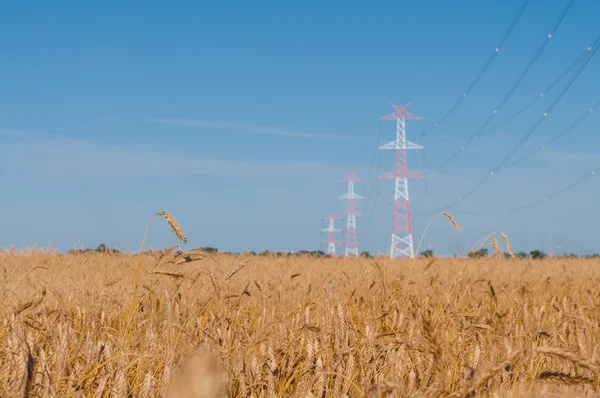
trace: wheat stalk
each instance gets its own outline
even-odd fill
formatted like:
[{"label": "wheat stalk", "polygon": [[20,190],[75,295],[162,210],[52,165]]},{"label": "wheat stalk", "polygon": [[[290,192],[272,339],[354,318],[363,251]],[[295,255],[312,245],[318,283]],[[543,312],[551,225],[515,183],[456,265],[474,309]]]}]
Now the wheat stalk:
[{"label": "wheat stalk", "polygon": [[221,297],[221,289],[220,285],[217,280],[211,272],[209,270],[209,276],[213,285],[213,286],[218,299],[219,298]]},{"label": "wheat stalk", "polygon": [[227,274],[224,278],[224,281],[226,281],[230,279],[234,275],[242,269],[249,261],[249,259],[246,259],[232,268]]},{"label": "wheat stalk", "polygon": [[441,214],[445,216],[456,230],[461,232],[461,228],[460,227],[451,215],[447,212],[442,212]]},{"label": "wheat stalk", "polygon": [[173,251],[179,247],[179,245],[177,244],[166,249],[160,253],[158,259],[159,261],[165,257],[165,256],[170,255]]},{"label": "wheat stalk", "polygon": [[497,373],[514,363],[515,359],[522,354],[522,351],[515,351],[508,356],[504,361],[496,363],[485,372],[480,375],[476,380],[474,384],[474,387],[470,389],[467,395],[472,396],[477,389],[483,386]]},{"label": "wheat stalk", "polygon": [[511,248],[510,242],[507,236],[504,232],[501,232],[501,234],[503,241],[504,241],[506,250],[509,255],[513,261],[517,262],[517,259]]},{"label": "wheat stalk", "polygon": [[147,372],[145,376],[144,381],[141,387],[140,392],[138,396],[140,398],[149,398],[153,396],[152,392],[155,384],[155,381],[153,376],[151,372]]},{"label": "wheat stalk", "polygon": [[498,242],[496,238],[492,236],[491,241],[491,246],[493,247],[494,251],[494,255],[496,258],[500,258],[502,255],[502,251],[500,250]]},{"label": "wheat stalk", "polygon": [[593,383],[593,380],[587,377],[581,376],[573,376],[565,373],[545,371],[539,374],[536,379],[540,380],[544,380],[553,381],[568,385],[574,385],[584,383]]},{"label": "wheat stalk", "polygon": [[583,358],[572,352],[568,350],[558,347],[551,347],[544,346],[538,347],[534,351],[545,354],[552,355],[568,360],[578,365],[591,370],[596,373],[600,373],[600,365],[597,364],[587,359]]},{"label": "wheat stalk", "polygon": [[432,266],[435,261],[435,259],[431,259],[426,265],[423,270],[423,274],[424,273]]},{"label": "wheat stalk", "polygon": [[152,221],[155,216],[160,216],[164,217],[177,237],[185,243],[187,243],[187,239],[176,219],[168,212],[163,210],[155,214],[148,222],[141,245],[140,251],[138,255],[138,261],[133,292],[130,307],[127,324],[127,328],[125,330],[128,341],[130,336],[131,327],[136,310],[137,291],[139,284],[139,278],[141,270],[142,257],[145,240]]},{"label": "wheat stalk", "polygon": [[167,211],[162,210],[164,211],[160,211],[155,215],[162,216],[163,216],[170,226],[175,235],[182,241],[187,244],[187,238],[184,233],[180,225],[174,217]]}]

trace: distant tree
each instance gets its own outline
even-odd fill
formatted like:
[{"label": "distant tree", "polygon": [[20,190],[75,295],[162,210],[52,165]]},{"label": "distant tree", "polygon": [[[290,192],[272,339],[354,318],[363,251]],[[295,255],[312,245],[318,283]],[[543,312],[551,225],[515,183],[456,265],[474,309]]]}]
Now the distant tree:
[{"label": "distant tree", "polygon": [[204,251],[208,253],[214,253],[212,254],[218,253],[219,250],[217,248],[211,247],[202,247],[198,249]]},{"label": "distant tree", "polygon": [[529,257],[527,256],[529,255],[525,252],[521,251],[517,253],[516,252],[516,256],[522,259]]},{"label": "distant tree", "polygon": [[425,258],[433,257],[434,255],[433,250],[429,249],[422,251],[420,254],[421,257],[427,257]]},{"label": "distant tree", "polygon": [[320,250],[315,250],[311,251],[307,250],[300,250],[296,252],[297,257],[298,256],[302,256],[321,257],[325,257],[326,255],[326,253],[324,251]]},{"label": "distant tree", "polygon": [[[101,253],[119,253],[121,252],[117,249],[112,249],[108,248],[106,244],[103,243],[99,245],[94,251]],[[92,251],[88,249],[84,251]]]},{"label": "distant tree", "polygon": [[564,253],[563,256],[565,258],[572,259],[576,259],[580,257],[576,254],[572,253]]},{"label": "distant tree", "polygon": [[532,259],[542,259],[546,257],[546,254],[542,251],[536,249],[530,252],[530,255]]},{"label": "distant tree", "polygon": [[361,253],[361,257],[369,258],[373,258],[373,257],[368,251],[364,251]]},{"label": "distant tree", "polygon": [[468,255],[469,258],[478,258],[487,257],[488,255],[488,249],[486,248],[482,248],[476,251],[469,252]]}]

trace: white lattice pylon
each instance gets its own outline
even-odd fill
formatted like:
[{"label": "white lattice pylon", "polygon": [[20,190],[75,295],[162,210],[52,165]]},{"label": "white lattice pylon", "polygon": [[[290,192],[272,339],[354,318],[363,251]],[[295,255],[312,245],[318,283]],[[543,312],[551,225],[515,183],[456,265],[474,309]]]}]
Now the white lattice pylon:
[{"label": "white lattice pylon", "polygon": [[357,179],[353,173],[347,173],[346,178],[340,181],[348,183],[348,193],[341,196],[338,198],[347,200],[348,204],[347,211],[344,213],[347,217],[345,252],[345,257],[355,256],[353,257],[358,257],[358,246],[356,228],[356,215],[363,215],[355,210],[354,200],[359,199],[364,199],[362,196],[358,195],[354,192],[354,182],[360,182],[361,180]]},{"label": "white lattice pylon", "polygon": [[335,245],[340,242],[335,239],[335,233],[342,230],[335,228],[335,220],[340,217],[334,213],[328,213],[321,219],[325,220],[329,220],[329,224],[328,228],[322,229],[322,232],[329,232],[328,240],[323,242],[328,244],[328,250],[327,254],[336,257],[336,249]]},{"label": "white lattice pylon", "polygon": [[406,133],[405,120],[418,120],[422,118],[406,111],[406,108],[412,104],[410,103],[400,107],[390,102],[396,111],[382,117],[379,120],[396,120],[396,140],[380,147],[379,149],[396,150],[396,166],[395,170],[382,175],[378,178],[388,178],[395,179],[395,185],[390,256],[392,258],[403,256],[414,258],[414,252],[408,183],[408,178],[421,178],[422,176],[407,169],[406,149],[423,149],[423,147],[406,140]]}]

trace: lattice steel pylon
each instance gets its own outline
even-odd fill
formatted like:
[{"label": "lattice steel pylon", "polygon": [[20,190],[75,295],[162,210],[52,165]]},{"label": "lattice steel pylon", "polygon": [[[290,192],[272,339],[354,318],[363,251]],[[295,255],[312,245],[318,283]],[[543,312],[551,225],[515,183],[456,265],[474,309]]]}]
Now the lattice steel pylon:
[{"label": "lattice steel pylon", "polygon": [[335,220],[340,218],[338,214],[334,213],[328,213],[321,219],[325,220],[329,220],[329,224],[328,228],[322,229],[322,232],[329,232],[328,240],[321,243],[328,243],[328,250],[327,254],[336,257],[336,249],[335,247],[336,243],[342,243],[335,239],[335,233],[342,230],[335,228]]},{"label": "lattice steel pylon", "polygon": [[395,111],[380,118],[380,120],[397,120],[396,135],[396,140],[379,147],[379,149],[385,149],[396,150],[396,169],[378,177],[395,179],[395,189],[393,210],[392,231],[390,253],[390,257],[394,258],[402,256],[410,257],[414,257],[414,252],[408,183],[408,178],[423,178],[419,174],[408,170],[406,152],[407,149],[423,149],[423,147],[406,140],[406,133],[405,120],[420,120],[420,117],[406,111],[406,108],[412,104],[412,101],[401,107],[390,102]]},{"label": "lattice steel pylon", "polygon": [[345,251],[344,253],[346,257],[355,256],[353,257],[358,257],[358,246],[356,230],[356,215],[361,215],[363,214],[356,211],[354,205],[354,199],[365,199],[361,196],[354,193],[354,182],[361,182],[361,180],[357,179],[353,173],[346,173],[346,177],[341,182],[348,182],[348,193],[339,197],[339,199],[346,199],[348,203],[347,211],[343,214],[347,216]]}]

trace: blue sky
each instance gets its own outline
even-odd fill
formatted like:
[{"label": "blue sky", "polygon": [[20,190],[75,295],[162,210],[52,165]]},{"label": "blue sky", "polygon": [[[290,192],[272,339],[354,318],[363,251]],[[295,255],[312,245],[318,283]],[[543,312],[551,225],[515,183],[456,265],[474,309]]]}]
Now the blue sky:
[{"label": "blue sky", "polygon": [[[449,1],[431,0],[415,2],[233,2],[208,4],[201,2],[101,2],[4,2],[0,7],[0,175],[2,179],[0,247],[50,244],[62,250],[103,243],[126,250],[137,249],[149,216],[165,208],[179,219],[193,247],[212,245],[228,251],[271,249],[312,249],[320,246],[323,213],[343,210],[343,172],[354,171],[366,181],[355,189],[368,198],[356,205],[367,214],[358,219],[359,249],[375,252],[388,250],[391,221],[392,181],[374,181],[376,167],[371,167],[379,133],[382,143],[392,140],[395,124],[377,119],[392,110],[387,101],[403,104],[413,100],[410,110],[424,119],[408,123],[408,138],[425,146],[424,153],[410,153],[409,161],[418,172],[444,161],[479,128],[535,53],[568,0],[532,0],[511,35],[478,85],[431,137],[418,138],[419,133],[440,118],[461,95],[494,50],[523,1],[519,0]],[[448,209],[464,228],[459,236],[441,219],[434,221],[422,243],[440,253],[463,252],[483,235],[496,231],[506,231],[516,250],[538,248],[582,252],[600,251],[594,233],[598,219],[594,204],[600,190],[594,178],[541,205],[506,216],[469,216],[459,211],[498,212],[535,200],[572,182],[600,164],[598,152],[600,109],[566,135],[516,167],[504,169],[461,204]],[[477,140],[440,172],[410,183],[416,241],[432,216],[422,215],[453,201],[474,186],[520,141],[558,92],[560,85],[511,123]],[[538,60],[490,126],[495,126],[538,95],[597,38],[600,6],[596,1],[576,0]],[[598,102],[600,56],[592,59],[550,115],[514,156],[526,156]],[[147,243],[154,247],[170,246],[175,240],[165,224],[154,223]],[[393,152],[381,151],[375,158],[380,174],[393,167]],[[377,185],[380,195],[366,195]]]}]

